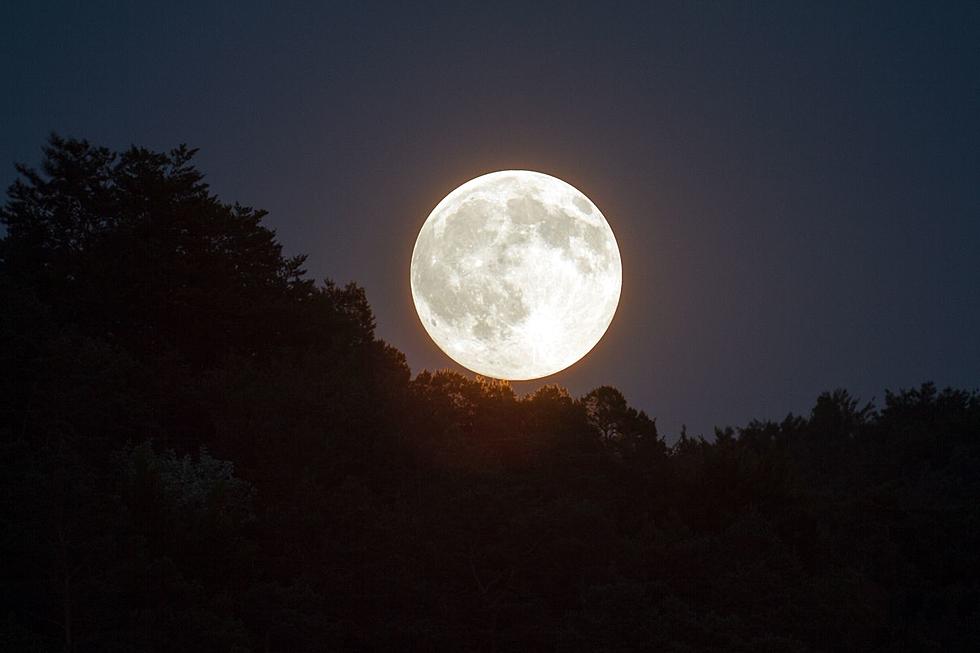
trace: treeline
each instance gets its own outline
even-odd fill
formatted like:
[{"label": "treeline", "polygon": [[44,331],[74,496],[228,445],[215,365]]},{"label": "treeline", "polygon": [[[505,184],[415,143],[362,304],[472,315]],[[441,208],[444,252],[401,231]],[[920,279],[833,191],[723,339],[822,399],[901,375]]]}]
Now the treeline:
[{"label": "treeline", "polygon": [[885,395],[883,406],[862,405],[842,390],[821,395],[809,415],[721,430],[710,441],[685,436],[668,448],[651,419],[608,386],[576,399],[555,385],[518,398],[507,384],[448,372],[410,374],[402,354],[375,337],[372,312],[361,289],[307,279],[303,257],[286,257],[259,210],[220,202],[192,164],[193,149],[114,151],[52,136],[39,170],[21,166],[0,217],[6,231],[0,245],[0,645],[4,651],[267,651],[402,650],[491,651],[776,651],[971,650],[980,637],[980,398],[977,393],[924,386]]}]

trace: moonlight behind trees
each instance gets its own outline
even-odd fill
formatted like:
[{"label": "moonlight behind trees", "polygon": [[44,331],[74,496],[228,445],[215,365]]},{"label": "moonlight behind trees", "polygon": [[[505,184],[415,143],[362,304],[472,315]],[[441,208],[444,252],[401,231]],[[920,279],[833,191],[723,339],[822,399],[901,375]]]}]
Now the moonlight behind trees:
[{"label": "moonlight behind trees", "polygon": [[301,257],[286,257],[257,210],[224,203],[210,193],[187,148],[161,153],[135,147],[120,154],[80,141],[52,138],[39,171],[24,167],[0,214],[5,229],[0,251],[0,649],[14,651],[223,651],[424,650],[457,651],[770,651],[970,650],[980,638],[980,511],[980,397],[974,392],[922,387],[886,394],[880,406],[865,405],[841,390],[819,396],[810,414],[720,430],[706,440],[683,435],[668,447],[652,420],[608,385],[575,399],[555,385],[518,398],[507,383],[442,371],[411,376],[401,354],[375,337],[372,313],[361,289],[307,280]]}]

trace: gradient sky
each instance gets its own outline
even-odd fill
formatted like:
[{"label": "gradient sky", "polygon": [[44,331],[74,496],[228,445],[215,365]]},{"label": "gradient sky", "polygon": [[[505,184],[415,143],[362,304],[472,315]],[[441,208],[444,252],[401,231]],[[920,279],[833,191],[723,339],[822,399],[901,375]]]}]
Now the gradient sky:
[{"label": "gradient sky", "polygon": [[454,366],[428,339],[411,304],[408,269],[415,237],[429,211],[450,189],[479,174],[507,168],[535,169],[564,179],[589,195],[606,215],[620,242],[624,263],[624,296],[607,336],[581,363],[540,383],[515,384],[520,392],[553,381],[579,395],[603,383],[619,387],[631,403],[655,416],[670,440],[684,422],[693,433],[808,410],[820,391],[844,386],[865,400],[928,380],[976,389],[980,374],[980,2],[867,3],[725,2],[643,3],[471,3],[109,2],[12,1],[0,5],[0,185],[14,180],[13,161],[35,163],[50,130],[118,148],[134,143],[164,150],[183,142],[201,149],[197,162],[222,199],[265,208],[288,253],[307,252],[312,275],[363,284],[377,316],[379,335],[405,352],[414,371]]}]

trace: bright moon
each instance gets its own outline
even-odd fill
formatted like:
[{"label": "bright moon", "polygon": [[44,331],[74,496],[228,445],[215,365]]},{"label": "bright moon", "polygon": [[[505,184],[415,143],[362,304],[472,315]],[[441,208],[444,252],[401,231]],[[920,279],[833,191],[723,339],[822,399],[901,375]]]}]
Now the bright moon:
[{"label": "bright moon", "polygon": [[421,322],[436,344],[453,360],[479,374],[500,379],[528,380],[556,373],[578,361],[597,344],[613,318],[621,292],[622,264],[614,233],[597,207],[579,190],[555,177],[532,171],[511,170],[491,173],[474,179],[455,189],[436,206],[421,228],[411,262],[411,292]]}]

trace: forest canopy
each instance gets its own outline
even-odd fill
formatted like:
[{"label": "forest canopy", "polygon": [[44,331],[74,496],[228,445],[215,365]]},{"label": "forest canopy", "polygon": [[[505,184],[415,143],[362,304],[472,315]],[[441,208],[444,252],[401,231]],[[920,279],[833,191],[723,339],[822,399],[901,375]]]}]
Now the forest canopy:
[{"label": "forest canopy", "polygon": [[21,165],[0,214],[0,492],[0,649],[14,651],[306,651],[347,650],[772,651],[967,650],[980,639],[980,401],[977,391],[923,386],[886,392],[882,405],[864,404],[842,389],[821,394],[808,414],[717,429],[712,438],[682,436],[668,447],[651,416],[632,408],[618,389],[601,385],[580,398],[553,384],[519,397],[507,383],[445,371],[411,373],[402,354],[376,336],[373,313],[361,287],[309,279],[302,256],[286,256],[261,210],[223,202],[211,192],[185,145],[163,153],[135,147],[120,152],[52,135],[38,168]]}]

